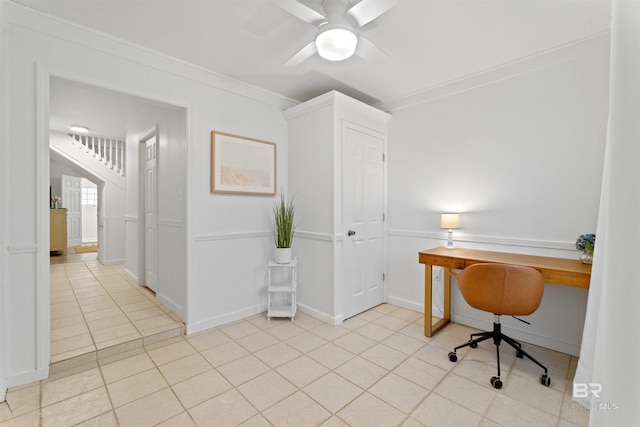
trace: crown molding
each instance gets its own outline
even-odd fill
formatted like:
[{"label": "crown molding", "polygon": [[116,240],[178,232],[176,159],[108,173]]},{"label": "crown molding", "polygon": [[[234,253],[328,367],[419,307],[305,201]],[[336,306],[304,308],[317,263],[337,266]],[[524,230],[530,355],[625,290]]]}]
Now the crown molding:
[{"label": "crown molding", "polygon": [[192,63],[139,45],[76,23],[70,22],[28,7],[15,1],[4,0],[2,5],[4,9],[4,22],[9,26],[15,26],[46,35],[53,38],[72,44],[93,49],[116,57],[166,73],[171,74],[260,102],[283,109],[286,109],[298,104],[299,102],[259,87],[252,85]]},{"label": "crown molding", "polygon": [[374,107],[391,113],[459,93],[519,76],[602,52],[610,52],[610,44],[611,32],[607,29],[567,43],[487,69],[427,88],[388,101],[377,103]]}]

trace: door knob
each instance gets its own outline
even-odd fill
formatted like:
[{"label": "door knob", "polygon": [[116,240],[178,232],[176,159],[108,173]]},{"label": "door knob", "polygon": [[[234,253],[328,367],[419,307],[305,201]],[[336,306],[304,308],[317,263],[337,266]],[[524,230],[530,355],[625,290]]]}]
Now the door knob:
[{"label": "door knob", "polygon": [[352,236],[356,234],[357,233],[353,230],[348,230],[348,236]]}]

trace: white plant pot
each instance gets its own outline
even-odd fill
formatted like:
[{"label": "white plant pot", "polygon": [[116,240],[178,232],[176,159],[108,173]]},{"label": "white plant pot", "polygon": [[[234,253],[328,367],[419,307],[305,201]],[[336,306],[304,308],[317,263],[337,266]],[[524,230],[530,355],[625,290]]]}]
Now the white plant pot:
[{"label": "white plant pot", "polygon": [[287,264],[291,262],[292,258],[292,253],[291,248],[275,248],[274,255],[274,261],[279,264]]}]

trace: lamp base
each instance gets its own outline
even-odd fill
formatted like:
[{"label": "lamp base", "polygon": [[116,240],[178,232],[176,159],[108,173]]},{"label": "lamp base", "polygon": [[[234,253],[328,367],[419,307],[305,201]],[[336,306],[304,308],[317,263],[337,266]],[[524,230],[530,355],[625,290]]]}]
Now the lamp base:
[{"label": "lamp base", "polygon": [[452,229],[449,229],[448,232],[448,238],[447,242],[446,249],[454,249],[452,234]]}]

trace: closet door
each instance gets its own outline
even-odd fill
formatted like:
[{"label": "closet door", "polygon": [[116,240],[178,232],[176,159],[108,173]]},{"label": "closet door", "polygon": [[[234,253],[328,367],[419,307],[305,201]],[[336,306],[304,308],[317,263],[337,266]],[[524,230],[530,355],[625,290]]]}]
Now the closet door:
[{"label": "closet door", "polygon": [[157,291],[157,189],[157,162],[158,148],[156,130],[152,135],[142,140],[146,155],[144,185],[144,198],[145,202],[144,209],[144,219],[145,239],[144,243],[145,253],[145,285],[156,293]]},{"label": "closet door", "polygon": [[383,155],[385,136],[351,123],[345,123],[342,131],[343,143],[343,219],[345,240],[343,258],[343,287],[344,315],[345,319],[382,303],[384,299],[383,275],[384,271],[384,160]]}]

